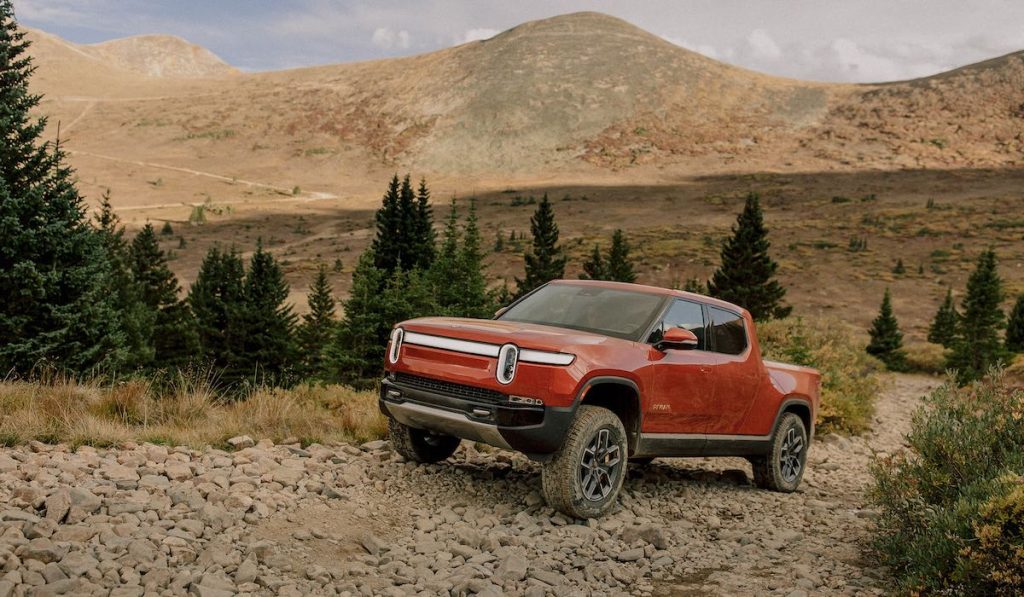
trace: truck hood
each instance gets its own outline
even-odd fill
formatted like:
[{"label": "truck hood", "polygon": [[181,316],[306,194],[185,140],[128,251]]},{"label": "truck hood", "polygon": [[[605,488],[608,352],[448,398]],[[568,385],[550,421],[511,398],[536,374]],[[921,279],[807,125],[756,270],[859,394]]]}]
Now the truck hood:
[{"label": "truck hood", "polygon": [[619,343],[628,341],[593,333],[528,323],[448,317],[429,317],[406,321],[398,325],[407,331],[443,337],[500,345],[507,343],[513,343],[522,348],[556,352],[571,351],[573,347],[594,346],[609,343]]}]

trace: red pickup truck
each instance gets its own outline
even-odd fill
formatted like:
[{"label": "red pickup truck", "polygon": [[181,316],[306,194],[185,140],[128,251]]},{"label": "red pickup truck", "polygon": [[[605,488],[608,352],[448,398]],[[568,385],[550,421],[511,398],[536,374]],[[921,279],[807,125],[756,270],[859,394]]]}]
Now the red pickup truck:
[{"label": "red pickup truck", "polygon": [[656,457],[741,456],[751,461],[757,485],[782,492],[795,491],[802,477],[819,402],[820,375],[812,369],[762,360],[752,318],[745,309],[707,296],[633,284],[586,281],[554,281],[517,300],[491,320],[435,317],[412,319],[396,325],[388,343],[379,405],[388,418],[392,447],[409,460],[433,463],[450,457],[463,438],[521,452],[543,463],[542,486],[549,506],[578,519],[601,516],[613,506],[624,479],[627,460],[645,463]]}]

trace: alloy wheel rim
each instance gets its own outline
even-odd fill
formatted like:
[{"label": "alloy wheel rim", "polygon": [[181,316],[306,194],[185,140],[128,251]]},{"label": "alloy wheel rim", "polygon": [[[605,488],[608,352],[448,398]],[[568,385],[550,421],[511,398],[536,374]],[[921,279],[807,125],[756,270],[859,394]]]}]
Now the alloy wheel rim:
[{"label": "alloy wheel rim", "polygon": [[594,434],[583,453],[581,460],[579,474],[583,494],[589,501],[599,501],[605,498],[612,492],[620,472],[622,457],[620,446],[612,442],[610,430],[605,428]]},{"label": "alloy wheel rim", "polygon": [[783,479],[788,483],[794,482],[800,475],[803,465],[802,461],[805,443],[803,435],[795,428],[788,429],[784,438],[780,452],[780,468]]}]

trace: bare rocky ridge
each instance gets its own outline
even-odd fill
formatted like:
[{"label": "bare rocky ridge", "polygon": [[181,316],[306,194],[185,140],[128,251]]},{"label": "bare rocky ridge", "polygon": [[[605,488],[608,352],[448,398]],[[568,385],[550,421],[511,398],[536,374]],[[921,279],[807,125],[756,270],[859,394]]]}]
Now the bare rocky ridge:
[{"label": "bare rocky ridge", "polygon": [[568,520],[542,504],[538,466],[510,452],[479,452],[467,445],[443,465],[419,466],[403,462],[381,441],[359,447],[276,445],[236,437],[236,451],[172,449],[151,444],[115,450],[38,445],[0,451],[0,595],[108,594],[283,595],[523,594],[528,595],[661,594],[882,594],[886,575],[863,560],[861,549],[872,513],[864,509],[862,495],[871,453],[897,451],[918,397],[936,384],[932,379],[898,376],[879,404],[877,430],[860,439],[827,438],[812,447],[810,469],[799,494],[785,495],[755,490],[749,483],[749,468],[742,460],[668,460],[630,472],[620,509],[604,519],[585,522]]}]

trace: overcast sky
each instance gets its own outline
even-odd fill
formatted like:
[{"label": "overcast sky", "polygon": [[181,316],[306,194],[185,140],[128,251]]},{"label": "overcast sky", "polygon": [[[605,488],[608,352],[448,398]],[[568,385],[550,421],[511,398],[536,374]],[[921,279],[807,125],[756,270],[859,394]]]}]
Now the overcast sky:
[{"label": "overcast sky", "polygon": [[231,64],[246,70],[266,70],[416,54],[487,37],[526,21],[583,10],[599,11],[617,16],[674,43],[724,61],[771,74],[814,80],[863,82],[916,78],[1024,48],[1024,0],[817,0],[811,1],[739,0],[612,0],[587,2],[571,0],[377,0],[362,2],[333,0],[13,0],[19,21],[82,44],[145,33],[174,34],[206,47]]}]

